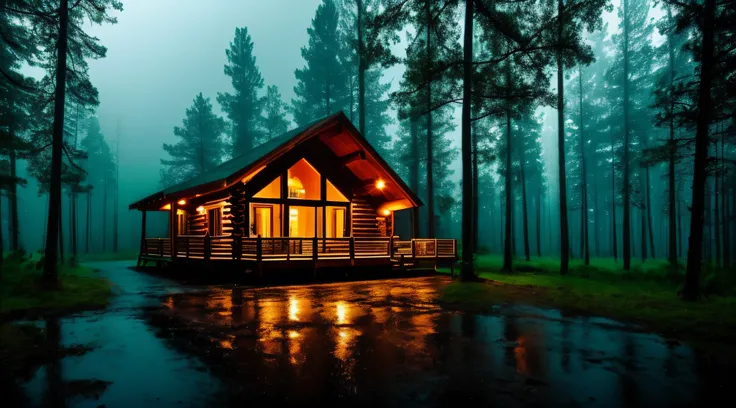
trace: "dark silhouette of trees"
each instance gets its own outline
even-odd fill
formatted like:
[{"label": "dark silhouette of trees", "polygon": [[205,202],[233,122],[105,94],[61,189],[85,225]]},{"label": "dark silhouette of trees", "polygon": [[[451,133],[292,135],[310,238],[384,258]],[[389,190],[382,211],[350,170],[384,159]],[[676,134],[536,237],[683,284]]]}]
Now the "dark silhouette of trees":
[{"label": "dark silhouette of trees", "polygon": [[228,62],[224,68],[224,73],[231,78],[234,93],[218,93],[217,99],[233,125],[233,137],[232,156],[235,157],[247,152],[262,142],[261,130],[263,101],[259,94],[264,85],[263,79],[257,66],[253,50],[254,45],[246,27],[236,28],[234,38],[226,52]]},{"label": "dark silhouette of trees", "polygon": [[163,185],[170,186],[200,175],[219,164],[222,160],[226,147],[223,135],[225,128],[225,123],[222,118],[214,114],[209,98],[205,98],[201,93],[194,98],[192,106],[186,110],[186,114],[181,127],[177,126],[174,129],[174,134],[181,139],[175,144],[168,144],[164,143],[163,148],[169,155],[171,159],[162,159],[161,181]]}]

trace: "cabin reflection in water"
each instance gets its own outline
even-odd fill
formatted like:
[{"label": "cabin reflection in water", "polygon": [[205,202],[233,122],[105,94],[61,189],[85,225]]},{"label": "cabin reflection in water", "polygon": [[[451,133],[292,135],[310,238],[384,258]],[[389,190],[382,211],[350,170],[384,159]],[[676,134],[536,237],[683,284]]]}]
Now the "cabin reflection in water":
[{"label": "cabin reflection in water", "polygon": [[[414,222],[410,212],[422,204],[419,199],[342,114],[338,113],[281,135],[193,179],[158,192],[131,204],[130,208],[142,211],[142,234],[138,265],[144,265],[148,262],[182,264],[203,269],[215,263],[220,267],[261,273],[269,269],[313,269],[328,267],[350,268],[359,266],[407,268],[453,264],[456,258],[456,242],[452,239],[422,239],[418,237],[399,237],[398,219]],[[151,211],[168,212],[168,237],[154,238],[146,236],[146,214]],[[405,231],[415,231],[406,224]]]}]

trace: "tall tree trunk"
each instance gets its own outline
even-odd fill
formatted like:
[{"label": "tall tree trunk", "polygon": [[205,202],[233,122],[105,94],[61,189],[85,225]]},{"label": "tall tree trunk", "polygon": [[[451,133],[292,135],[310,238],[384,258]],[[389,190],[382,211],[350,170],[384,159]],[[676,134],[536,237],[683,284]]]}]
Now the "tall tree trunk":
[{"label": "tall tree trunk", "polygon": [[[418,118],[413,114],[410,120],[411,154],[410,169],[410,181],[411,187],[415,194],[417,194],[419,190],[419,182],[420,162],[419,153],[418,130]],[[412,212],[412,238],[419,238],[419,225],[420,219],[418,207],[413,207]]]},{"label": "tall tree trunk", "polygon": [[477,151],[478,147],[477,140],[477,127],[474,122],[471,135],[472,139],[472,183],[473,187],[472,196],[472,220],[471,224],[473,241],[473,253],[477,253],[479,242],[479,208],[478,185],[478,181],[479,177],[478,172],[478,155]]},{"label": "tall tree trunk", "polygon": [[678,212],[677,221],[677,226],[678,248],[678,258],[682,258],[683,254],[682,241],[683,241],[682,228],[682,212],[681,208],[682,204],[680,199],[678,197],[677,204],[677,214]]},{"label": "tall tree trunk", "polygon": [[[49,208],[48,210],[49,204],[49,200],[48,198],[45,202],[44,217],[44,224],[42,225],[47,225],[48,223],[48,216]],[[45,253],[45,247],[47,239],[46,240],[47,229],[44,228],[42,232],[42,240],[41,240],[44,251]]]},{"label": "tall tree trunk", "polygon": [[524,158],[524,151],[523,146],[520,150],[520,169],[522,192],[522,213],[524,248],[524,252],[526,261],[530,261],[529,231],[528,230],[528,212],[527,201],[526,186]]},{"label": "tall tree trunk", "polygon": [[[18,208],[17,187],[17,183],[15,182],[17,174],[16,154],[15,150],[11,148],[9,152],[10,177],[14,181],[10,183],[9,190],[10,227],[11,251],[18,251],[20,248],[19,232],[20,233],[19,225]],[[11,141],[14,136],[11,135]]]},{"label": "tall tree trunk", "polygon": [[76,260],[77,254],[77,196],[76,192],[72,192],[70,198],[71,215],[70,219],[71,227],[70,225],[71,235],[71,239],[72,255]]},{"label": "tall tree trunk", "polygon": [[59,19],[59,35],[57,43],[57,50],[54,115],[52,137],[51,174],[50,178],[49,195],[48,219],[46,237],[45,259],[43,275],[43,283],[47,288],[58,287],[58,272],[57,257],[60,219],[62,155],[65,105],[65,94],[67,59],[68,25],[68,0],[60,0],[60,5],[58,13]]},{"label": "tall tree trunk", "polygon": [[60,201],[59,205],[60,209],[59,210],[59,216],[58,220],[59,226],[58,230],[59,238],[59,259],[61,264],[65,263],[64,262],[64,256],[63,223],[62,208],[62,204]]},{"label": "tall tree trunk", "polygon": [[594,176],[593,190],[594,212],[594,231],[595,253],[596,257],[600,258],[600,215],[599,202],[598,191],[599,187],[596,179]]},{"label": "tall tree trunk", "polygon": [[121,133],[120,124],[118,121],[117,134],[115,169],[115,184],[114,186],[115,194],[113,202],[114,207],[113,210],[113,218],[114,216],[113,225],[113,252],[117,253],[119,249],[119,180],[120,148],[119,150]]},{"label": "tall tree trunk", "polygon": [[[645,262],[647,258],[647,240],[646,236],[647,230],[646,213],[645,208],[641,207],[639,213],[640,211],[640,218],[641,222],[640,231],[641,232],[640,236],[641,252],[642,262]],[[645,184],[642,182],[642,188],[645,189]],[[643,204],[646,204],[645,200]]]},{"label": "tall tree trunk", "polygon": [[698,93],[698,101],[692,194],[692,211],[685,282],[682,292],[683,299],[692,301],[698,299],[700,290],[699,285],[702,257],[703,224],[706,172],[708,148],[708,134],[711,117],[711,89],[713,65],[715,0],[705,0],[703,19],[703,31],[699,88]]},{"label": "tall tree trunk", "polygon": [[[668,164],[668,200],[669,232],[669,262],[672,266],[676,266],[678,261],[677,240],[680,232],[678,226],[676,230],[676,202],[676,171],[675,162],[676,150],[674,116],[674,99],[670,97],[669,115]],[[667,38],[668,46],[669,82],[670,89],[674,86],[674,47],[672,43],[671,35]],[[671,20],[671,11],[667,7],[668,18]]]},{"label": "tall tree trunk", "polygon": [[652,259],[656,258],[655,251],[655,243],[654,243],[652,219],[651,202],[650,176],[649,167],[645,167],[646,192],[645,190],[646,198],[646,213],[648,233],[650,248],[650,255]]},{"label": "tall tree trunk", "polygon": [[[562,56],[562,51],[558,49],[557,56],[557,99],[558,121],[558,170],[560,197],[560,252],[561,256],[560,273],[565,275],[568,271],[569,257],[570,253],[568,225],[567,204],[567,188],[565,167],[564,124],[564,76]],[[562,42],[563,26],[564,23],[561,17],[558,26],[558,41]],[[564,6],[563,0],[558,0],[558,16],[563,16]]]},{"label": "tall tree trunk", "polygon": [[90,235],[91,231],[90,227],[91,217],[91,191],[88,191],[86,201],[87,206],[86,211],[86,220],[85,229],[86,227],[85,236],[85,253],[88,254],[89,252],[89,245],[91,236]]},{"label": "tall tree trunk", "polygon": [[463,236],[461,279],[469,280],[474,278],[473,258],[472,209],[471,197],[473,193],[472,179],[471,147],[471,95],[472,87],[471,80],[472,76],[473,4],[473,0],[466,0],[464,36],[463,91],[462,126],[462,174],[463,178],[462,185],[463,190],[462,209],[462,238]]},{"label": "tall tree trunk", "polygon": [[[502,272],[512,272],[513,268],[512,261],[512,205],[511,162],[511,154],[512,140],[510,111],[506,111],[506,159],[504,176],[505,182],[505,215],[504,252]],[[507,67],[507,72],[510,71]]]},{"label": "tall tree trunk", "polygon": [[108,221],[107,216],[107,212],[108,180],[109,176],[105,170],[105,173],[103,183],[103,192],[102,225],[102,246],[103,252],[106,252],[107,244],[107,223]]},{"label": "tall tree trunk", "polygon": [[729,267],[731,262],[730,231],[730,222],[728,210],[728,191],[725,183],[727,172],[726,174],[725,159],[725,152],[724,139],[721,139],[721,210],[722,212],[721,217],[723,224],[723,267]]},{"label": "tall tree trunk", "polygon": [[541,258],[541,182],[537,189],[536,208],[536,242],[537,256]]},{"label": "tall tree trunk", "polygon": [[[432,113],[432,78],[429,78],[427,84],[426,106],[427,112],[427,143],[426,147],[427,151],[426,165],[427,179],[427,209],[428,215],[427,234],[429,238],[435,238],[435,232],[434,202],[433,163],[433,146]],[[431,66],[432,59],[431,34],[432,28],[431,1],[425,0],[426,26],[426,36],[427,40],[426,47],[426,54],[428,66]],[[469,196],[472,191],[468,191],[468,196],[464,196],[464,198]],[[469,164],[469,160],[464,162]]]},{"label": "tall tree trunk", "polygon": [[629,51],[628,53],[629,31],[628,0],[623,0],[623,57],[624,61],[623,65],[623,105],[624,121],[623,125],[624,129],[623,156],[623,226],[623,270],[631,270],[631,237],[630,202],[629,141],[630,137],[629,122]]},{"label": "tall tree trunk", "polygon": [[611,203],[612,225],[612,249],[613,253],[614,261],[617,262],[618,256],[617,228],[616,211],[616,197],[615,174],[615,155],[613,139],[611,141],[612,162],[611,169]]},{"label": "tall tree trunk", "polygon": [[3,269],[2,269],[4,257],[4,247],[2,225],[2,195],[0,195],[0,278],[2,277],[2,273]]},{"label": "tall tree trunk", "polygon": [[[721,266],[721,228],[720,207],[719,203],[720,199],[720,175],[717,169],[714,176],[714,196],[713,198],[715,202],[713,210],[714,231],[715,237],[715,262],[716,266]],[[716,141],[715,146],[715,156],[718,157],[718,145]]]},{"label": "tall tree trunk", "polygon": [[581,238],[581,256],[583,257],[585,266],[590,264],[589,238],[588,231],[588,208],[587,185],[587,177],[585,151],[585,145],[583,111],[583,92],[582,67],[580,67],[579,76],[579,83],[580,93],[579,97],[580,115],[580,138],[581,176],[581,194],[582,200],[581,221],[581,227],[582,231]]},{"label": "tall tree trunk", "polygon": [[[358,63],[359,109],[359,131],[364,138],[368,139],[366,132],[365,85],[365,72],[367,68],[365,59],[363,27],[363,0],[356,0],[357,12],[357,25],[358,47]],[[375,148],[379,148],[377,144]]]}]

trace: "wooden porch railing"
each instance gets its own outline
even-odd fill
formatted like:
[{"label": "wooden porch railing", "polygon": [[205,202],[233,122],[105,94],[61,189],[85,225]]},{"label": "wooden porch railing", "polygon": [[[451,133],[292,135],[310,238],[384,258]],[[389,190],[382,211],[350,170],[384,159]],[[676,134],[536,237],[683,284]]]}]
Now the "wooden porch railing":
[{"label": "wooden porch railing", "polygon": [[[415,239],[403,241],[390,238],[369,238],[357,237],[335,238],[303,238],[285,237],[273,238],[226,236],[211,236],[181,235],[176,237],[176,251],[175,258],[213,260],[285,261],[331,259],[358,259],[377,258],[447,259],[456,257],[456,241],[452,239]],[[141,255],[168,258],[172,257],[170,238],[146,238],[143,244]]]}]

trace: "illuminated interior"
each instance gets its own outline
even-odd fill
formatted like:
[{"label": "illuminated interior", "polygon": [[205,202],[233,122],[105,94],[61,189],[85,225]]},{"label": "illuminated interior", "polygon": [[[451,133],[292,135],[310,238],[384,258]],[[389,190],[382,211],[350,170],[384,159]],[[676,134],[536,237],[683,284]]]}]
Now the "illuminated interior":
[{"label": "illuminated interior", "polygon": [[281,198],[281,177],[279,176],[270,183],[260,191],[253,197],[260,198],[274,198],[276,199]]},{"label": "illuminated interior", "polygon": [[321,199],[320,179],[320,175],[306,160],[301,159],[288,170],[288,180],[289,198],[316,200]]},{"label": "illuminated interior", "polygon": [[345,202],[349,201],[328,179],[326,182],[326,198],[328,201]]}]

